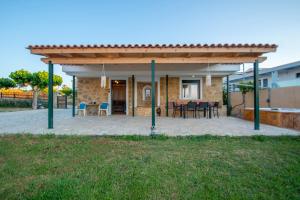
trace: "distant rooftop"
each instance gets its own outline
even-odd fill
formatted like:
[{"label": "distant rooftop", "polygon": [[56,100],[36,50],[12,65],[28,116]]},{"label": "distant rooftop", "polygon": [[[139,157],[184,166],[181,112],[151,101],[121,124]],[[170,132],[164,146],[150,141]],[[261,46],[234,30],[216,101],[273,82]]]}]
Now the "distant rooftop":
[{"label": "distant rooftop", "polygon": [[[290,69],[298,67],[300,67],[300,61],[295,61],[297,62],[294,62],[270,68],[262,68],[259,70],[259,74],[261,75],[274,72],[274,71],[278,71]],[[234,81],[243,79],[245,77],[245,78],[252,77],[253,75],[253,69],[251,68],[247,70],[243,78],[243,73],[231,75],[230,77],[230,81]]]}]

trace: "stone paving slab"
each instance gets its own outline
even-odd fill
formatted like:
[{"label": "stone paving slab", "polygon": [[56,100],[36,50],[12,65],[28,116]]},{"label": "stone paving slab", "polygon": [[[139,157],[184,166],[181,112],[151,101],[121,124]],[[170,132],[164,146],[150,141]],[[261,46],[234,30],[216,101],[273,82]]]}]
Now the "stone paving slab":
[{"label": "stone paving slab", "polygon": [[[73,119],[70,109],[56,109],[54,112],[54,129],[47,129],[47,110],[36,110],[12,112],[4,112],[0,113],[0,134],[20,133],[43,134],[52,133],[62,135],[60,134],[73,135],[150,135],[151,117],[134,117],[122,115],[104,116],[103,117],[91,116],[81,117],[77,116]],[[214,135],[244,136],[257,135],[300,135],[299,131],[282,128],[261,124],[261,130],[257,131],[253,130],[253,122],[231,117],[224,117],[209,119],[202,118],[200,119],[190,119],[158,117],[157,120],[157,127],[156,132],[170,136],[199,135],[209,134]]]}]

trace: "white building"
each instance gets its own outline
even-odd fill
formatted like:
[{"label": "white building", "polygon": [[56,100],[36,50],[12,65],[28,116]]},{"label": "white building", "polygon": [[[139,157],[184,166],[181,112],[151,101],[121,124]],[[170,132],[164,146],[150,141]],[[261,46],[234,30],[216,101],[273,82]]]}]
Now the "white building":
[{"label": "white building", "polygon": [[[270,68],[264,68],[260,69],[259,74],[259,86],[262,88],[270,88],[283,87],[296,86],[300,86],[300,61],[290,63]],[[253,74],[252,67],[249,71],[248,69],[245,73],[242,73],[236,74],[229,76],[229,80],[231,89],[231,91],[238,91],[237,84],[243,81],[253,81]]]}]

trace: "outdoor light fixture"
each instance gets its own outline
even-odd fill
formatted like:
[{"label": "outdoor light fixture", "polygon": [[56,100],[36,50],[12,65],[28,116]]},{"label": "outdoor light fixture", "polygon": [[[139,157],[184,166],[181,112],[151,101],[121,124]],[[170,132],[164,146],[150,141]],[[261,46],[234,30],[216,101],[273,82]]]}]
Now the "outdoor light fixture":
[{"label": "outdoor light fixture", "polygon": [[206,86],[211,86],[211,76],[210,72],[209,63],[208,64],[208,74],[206,76]]},{"label": "outdoor light fixture", "polygon": [[106,78],[104,64],[103,65],[102,69],[101,82],[101,88],[105,88],[106,86]]}]

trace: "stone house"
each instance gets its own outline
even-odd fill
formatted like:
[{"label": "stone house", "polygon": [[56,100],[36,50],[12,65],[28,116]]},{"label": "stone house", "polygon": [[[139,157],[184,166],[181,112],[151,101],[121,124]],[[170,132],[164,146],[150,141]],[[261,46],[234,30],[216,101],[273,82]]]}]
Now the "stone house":
[{"label": "stone house", "polygon": [[[146,45],[37,45],[29,46],[31,53],[43,56],[42,61],[49,64],[49,71],[54,64],[58,64],[62,66],[62,71],[71,76],[76,83],[77,96],[76,103],[85,102],[89,105],[98,105],[103,102],[109,102],[109,114],[123,114],[130,115],[147,116],[153,113],[154,108],[160,108],[162,115],[167,114],[166,109],[171,102],[182,101],[218,101],[222,106],[222,79],[240,70],[240,64],[245,63],[257,63],[262,62],[267,58],[262,56],[263,54],[276,51],[277,46],[273,44],[210,44],[156,45]],[[101,86],[101,76],[106,76],[106,81],[105,87]]]}]

